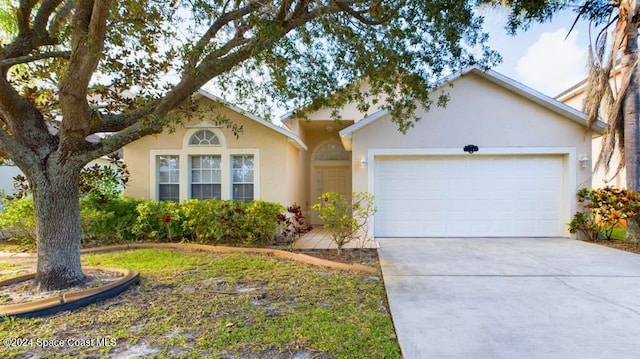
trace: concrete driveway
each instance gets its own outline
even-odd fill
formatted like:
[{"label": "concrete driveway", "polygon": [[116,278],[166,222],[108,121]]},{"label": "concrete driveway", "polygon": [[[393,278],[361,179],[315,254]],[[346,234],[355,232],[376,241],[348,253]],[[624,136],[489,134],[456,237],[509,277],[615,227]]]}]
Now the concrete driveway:
[{"label": "concrete driveway", "polygon": [[574,240],[560,238],[536,239],[517,238],[413,239],[389,239],[379,239],[379,255],[393,319],[403,354],[406,359],[421,358],[564,358],[640,358],[640,255],[624,252]]}]

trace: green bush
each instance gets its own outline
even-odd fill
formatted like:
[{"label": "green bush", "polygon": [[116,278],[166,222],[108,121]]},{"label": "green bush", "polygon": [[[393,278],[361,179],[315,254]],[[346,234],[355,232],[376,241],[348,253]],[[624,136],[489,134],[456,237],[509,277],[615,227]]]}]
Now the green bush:
[{"label": "green bush", "polygon": [[575,233],[580,232],[589,240],[594,240],[603,239],[610,240],[615,227],[627,219],[636,217],[640,211],[640,195],[633,191],[609,187],[594,189],[584,188],[578,191],[577,195],[579,204],[581,211],[577,212],[569,224],[570,233]]},{"label": "green bush", "polygon": [[273,243],[274,237],[278,228],[278,217],[285,209],[282,205],[261,200],[248,203],[227,201],[211,199],[212,200],[188,200],[182,203],[182,207],[185,218],[183,224],[186,232],[191,233],[194,240],[201,243],[248,244],[258,243],[265,244]]},{"label": "green bush", "polygon": [[[106,244],[139,241],[196,241],[202,243],[233,244],[274,244],[280,229],[279,219],[286,209],[278,203],[255,201],[249,203],[217,200],[189,200],[182,203],[150,201],[112,196],[99,196],[89,195],[82,198],[80,202],[83,243]],[[3,203],[4,210],[0,212],[0,231],[25,247],[36,248],[36,236],[33,203],[31,196],[27,195],[20,198],[5,199]]]},{"label": "green bush", "polygon": [[191,233],[186,233],[183,227],[184,215],[180,204],[172,201],[145,201],[138,204],[136,208],[138,215],[135,225],[133,227],[133,234],[137,236],[139,240],[158,241],[167,240],[169,241],[182,240]]},{"label": "green bush", "polygon": [[35,225],[35,217],[33,200],[31,196],[25,196],[19,199],[11,199],[7,198],[3,199],[3,209],[0,213],[0,231],[11,240],[17,242],[22,249],[35,249],[37,242],[37,235]]},{"label": "green bush", "polygon": [[278,217],[285,211],[285,207],[280,204],[258,200],[249,203],[247,207],[247,226],[250,232],[250,236],[248,239],[253,242],[273,244],[275,239],[279,224]]},{"label": "green bush", "polygon": [[91,241],[103,244],[135,241],[137,237],[133,230],[138,218],[137,206],[145,201],[128,198],[115,198],[103,203],[103,198],[91,196],[81,199],[81,209],[82,227],[84,235],[83,241]]},{"label": "green bush", "polygon": [[[319,218],[323,221],[323,226],[329,230],[331,238],[338,245],[338,253],[341,254],[344,245],[359,237],[367,237],[366,231],[368,219],[378,210],[373,203],[374,197],[372,194],[365,192],[359,192],[353,193],[353,198],[351,202],[344,195],[334,192],[327,192],[318,197],[319,203],[312,206],[312,209],[318,212]],[[360,232],[365,230],[365,234]]]}]

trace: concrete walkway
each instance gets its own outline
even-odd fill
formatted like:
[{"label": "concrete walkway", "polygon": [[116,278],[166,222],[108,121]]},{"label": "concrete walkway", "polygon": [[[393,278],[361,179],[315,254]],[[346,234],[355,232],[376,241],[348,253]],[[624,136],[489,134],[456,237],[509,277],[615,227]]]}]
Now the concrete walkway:
[{"label": "concrete walkway", "polygon": [[574,240],[558,238],[538,239],[468,239],[379,239],[379,254],[393,319],[402,351],[405,359],[424,358],[581,358],[640,358],[640,255],[624,252]]}]

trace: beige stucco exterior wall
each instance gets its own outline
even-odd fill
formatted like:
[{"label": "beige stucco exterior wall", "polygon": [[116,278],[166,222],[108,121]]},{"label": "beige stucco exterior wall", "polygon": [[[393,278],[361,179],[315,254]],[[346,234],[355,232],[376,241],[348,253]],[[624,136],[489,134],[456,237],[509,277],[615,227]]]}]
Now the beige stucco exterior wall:
[{"label": "beige stucco exterior wall", "polygon": [[307,182],[304,175],[306,171],[306,161],[307,151],[302,151],[297,149],[292,146],[288,146],[286,153],[286,169],[285,180],[287,191],[286,191],[288,198],[283,204],[288,205],[298,204],[304,209],[307,198]]},{"label": "beige stucco exterior wall", "polygon": [[[591,133],[583,126],[561,116],[505,89],[491,83],[476,75],[469,74],[457,80],[449,90],[450,100],[445,109],[433,107],[429,112],[419,111],[415,114],[422,119],[405,136],[397,131],[397,126],[391,122],[388,115],[355,132],[353,136],[353,161],[360,160],[368,148],[412,148],[419,147],[442,148],[461,148],[469,143],[484,147],[575,147],[577,154],[591,155]],[[588,171],[578,177],[581,182],[587,183],[589,179]]]},{"label": "beige stucco exterior wall", "polygon": [[[254,184],[254,191],[259,191],[259,198],[269,201],[279,202],[286,205],[303,200],[299,186],[293,179],[302,162],[293,159],[303,156],[292,144],[288,143],[286,136],[258,123],[254,120],[225,107],[215,109],[236,124],[243,126],[243,131],[236,140],[231,130],[223,127],[215,127],[224,137],[224,145],[231,152],[245,150],[250,150],[258,154],[259,182]],[[148,136],[124,147],[124,158],[129,167],[131,179],[125,195],[137,198],[151,198],[151,176],[155,174],[150,164],[152,151],[179,150],[184,147],[185,135],[194,131],[193,126],[202,125],[200,118],[177,128],[174,133],[170,133],[166,130],[157,136]],[[204,120],[211,119],[207,124],[212,125],[216,115],[212,113],[203,117]],[[200,100],[200,105],[208,106],[210,100],[204,98]]]}]

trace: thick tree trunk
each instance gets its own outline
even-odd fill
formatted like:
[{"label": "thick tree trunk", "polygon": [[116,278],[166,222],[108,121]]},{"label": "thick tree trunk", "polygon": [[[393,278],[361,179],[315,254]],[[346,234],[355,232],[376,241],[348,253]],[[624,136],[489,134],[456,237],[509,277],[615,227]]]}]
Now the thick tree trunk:
[{"label": "thick tree trunk", "polygon": [[[625,158],[626,180],[627,188],[636,191],[640,190],[640,137],[639,110],[640,108],[638,92],[638,53],[638,35],[637,22],[635,18],[627,29],[626,44],[621,61],[621,65],[624,71],[630,71],[630,81],[624,102],[624,138]],[[637,239],[640,234],[640,227],[638,222],[640,218],[637,217],[628,221],[627,239]]]},{"label": "thick tree trunk", "polygon": [[37,233],[37,267],[35,285],[38,290],[42,291],[63,289],[83,282],[85,278],[82,272],[80,260],[81,230],[80,224],[79,187],[78,183],[79,169],[62,166],[50,159],[47,164],[45,173],[37,173],[30,179],[33,191]]}]

